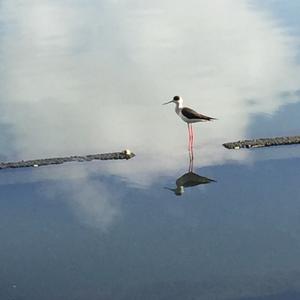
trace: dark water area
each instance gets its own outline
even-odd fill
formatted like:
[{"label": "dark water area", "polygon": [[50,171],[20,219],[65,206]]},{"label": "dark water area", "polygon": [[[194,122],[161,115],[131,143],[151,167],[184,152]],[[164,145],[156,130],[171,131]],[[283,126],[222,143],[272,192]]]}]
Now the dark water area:
[{"label": "dark water area", "polygon": [[[285,135],[299,135],[300,87],[298,10],[294,1],[225,1],[155,1],[147,3],[133,0],[119,1],[33,1],[3,1],[0,5],[0,160],[7,161],[112,152],[130,149],[137,156],[127,161],[77,162],[54,166],[0,171],[0,300],[64,299],[89,300],[176,299],[287,300],[300,298],[300,184],[300,154],[298,145],[263,149],[226,150],[221,144],[237,140]],[[195,124],[195,144],[193,161],[187,147],[187,127],[174,112],[174,107],[160,105],[178,94],[182,96],[186,105],[218,119],[210,124]]]},{"label": "dark water area", "polygon": [[[56,299],[141,299],[180,299],[217,298],[219,294],[236,299],[259,291],[263,294],[297,288],[300,276],[297,263],[300,246],[300,208],[298,179],[300,175],[299,159],[258,161],[250,166],[236,165],[217,166],[197,169],[197,173],[215,178],[218,182],[187,188],[183,196],[177,196],[163,187],[174,184],[177,174],[173,177],[165,176],[147,189],[129,187],[119,178],[111,178],[100,174],[90,179],[98,192],[91,195],[87,191],[83,202],[70,195],[82,187],[82,180],[42,181],[35,183],[1,185],[1,239],[3,243],[1,249],[1,298]],[[107,184],[112,192],[109,204],[102,201],[101,186]],[[92,211],[95,201],[102,205],[101,209]]]}]

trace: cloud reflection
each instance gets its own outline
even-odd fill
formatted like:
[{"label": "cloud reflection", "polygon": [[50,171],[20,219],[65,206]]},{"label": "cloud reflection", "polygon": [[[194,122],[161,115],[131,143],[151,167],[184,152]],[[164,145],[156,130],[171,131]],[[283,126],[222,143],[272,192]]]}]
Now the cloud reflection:
[{"label": "cloud reflection", "polygon": [[91,180],[83,180],[85,181],[74,182],[63,185],[58,184],[58,193],[63,193],[66,200],[74,212],[83,223],[89,226],[95,227],[105,232],[120,216],[120,208],[116,199],[117,198],[111,190],[107,190],[107,188],[102,182],[94,182]]}]

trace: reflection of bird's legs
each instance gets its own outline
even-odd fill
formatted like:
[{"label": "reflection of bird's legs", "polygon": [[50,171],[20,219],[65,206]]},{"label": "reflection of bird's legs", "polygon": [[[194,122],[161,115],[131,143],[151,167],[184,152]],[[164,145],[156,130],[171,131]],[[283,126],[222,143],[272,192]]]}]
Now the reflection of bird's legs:
[{"label": "reflection of bird's legs", "polygon": [[193,170],[193,163],[194,157],[193,148],[191,147],[189,151],[189,172],[192,172]]}]

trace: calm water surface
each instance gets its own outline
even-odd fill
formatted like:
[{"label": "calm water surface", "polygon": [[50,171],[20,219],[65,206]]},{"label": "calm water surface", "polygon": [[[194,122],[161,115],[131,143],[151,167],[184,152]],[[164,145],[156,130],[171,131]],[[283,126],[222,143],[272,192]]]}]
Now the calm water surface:
[{"label": "calm water surface", "polygon": [[[299,42],[299,6],[293,1],[248,1],[244,0],[212,1],[118,1],[91,1],[3,0],[0,5],[0,161],[78,154],[90,154],[130,149],[138,155],[133,160],[67,164],[59,166],[0,171],[0,298],[5,300],[102,299],[217,299],[250,300],[300,299],[300,186],[300,152],[297,146],[241,151],[230,151],[223,148],[222,143],[244,138],[299,134],[300,93]],[[174,107],[161,105],[176,94],[183,96],[186,104],[206,114],[219,118],[215,123],[195,125],[196,140],[192,173],[187,146],[187,127],[174,113]]]}]

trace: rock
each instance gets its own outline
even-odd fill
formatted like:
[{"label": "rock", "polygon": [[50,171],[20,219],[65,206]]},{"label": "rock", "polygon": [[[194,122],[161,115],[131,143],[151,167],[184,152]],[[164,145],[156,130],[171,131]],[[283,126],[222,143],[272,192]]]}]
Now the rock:
[{"label": "rock", "polygon": [[15,162],[0,162],[0,169],[14,168],[31,167],[36,167],[57,164],[62,164],[66,162],[70,162],[75,161],[80,162],[96,160],[109,160],[124,159],[128,160],[136,155],[127,149],[120,152],[107,153],[101,154],[97,154],[82,156],[76,156],[60,157],[41,159],[31,160],[25,161],[23,160]]},{"label": "rock", "polygon": [[300,144],[300,136],[287,136],[285,137],[264,138],[257,139],[238,141],[236,142],[224,143],[223,146],[228,149],[252,148],[265,147],[283,145]]}]

